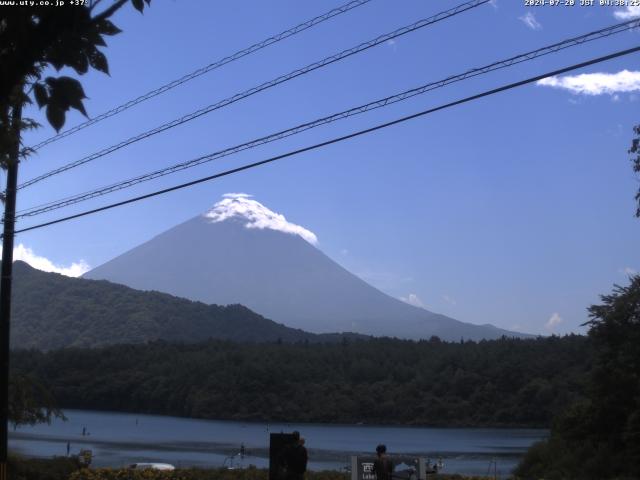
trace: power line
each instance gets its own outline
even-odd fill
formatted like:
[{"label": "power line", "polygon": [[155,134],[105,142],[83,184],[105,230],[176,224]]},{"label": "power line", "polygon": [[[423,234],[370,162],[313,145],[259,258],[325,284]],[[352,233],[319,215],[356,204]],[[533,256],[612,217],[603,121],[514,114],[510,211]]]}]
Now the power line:
[{"label": "power line", "polygon": [[332,18],[370,2],[372,0],[354,0],[277,34],[243,49],[183,76],[129,101],[69,129],[51,137],[31,147],[35,151],[45,146],[122,112],[132,107],[166,92],[187,82],[234,61],[249,55],[304,31]]},{"label": "power line", "polygon": [[578,45],[596,40],[637,27],[640,21],[636,19],[611,26],[521,54],[433,82],[390,96],[309,122],[231,147],[151,172],[90,191],[74,195],[22,210],[15,218],[31,217],[101,196],[170,174],[228,156],[278,140],[330,123],[390,105],[447,85],[531,60]]},{"label": "power line", "polygon": [[20,233],[29,231],[64,222],[139,201],[188,187],[247,170],[306,152],[314,150],[373,132],[442,110],[466,103],[532,83],[547,77],[558,75],[640,51],[640,45],[632,48],[624,50],[559,69],[512,83],[468,97],[432,108],[391,121],[329,140],[249,164],[238,167],[150,193],[57,219],[17,230],[14,233]]},{"label": "power line", "polygon": [[471,0],[450,9],[378,37],[323,59],[259,85],[232,96],[150,130],[106,148],[100,151],[36,177],[19,185],[18,189],[25,188],[48,178],[102,157],[141,140],[170,129],[246,98],[273,87],[371,48],[380,44],[454,16],[489,2],[491,0]]}]

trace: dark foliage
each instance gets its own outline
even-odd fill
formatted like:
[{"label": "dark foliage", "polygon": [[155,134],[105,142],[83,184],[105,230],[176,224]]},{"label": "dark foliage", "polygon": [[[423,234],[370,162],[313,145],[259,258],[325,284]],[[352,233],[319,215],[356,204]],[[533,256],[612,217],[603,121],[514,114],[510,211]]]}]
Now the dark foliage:
[{"label": "dark foliage", "polygon": [[315,422],[349,422],[415,424],[446,426],[549,426],[551,417],[584,396],[584,380],[590,368],[590,347],[586,337],[568,336],[534,339],[505,339],[493,341],[449,343],[434,341],[413,342],[388,339],[378,339],[328,344],[297,343],[243,344],[215,341],[202,344],[182,345],[156,342],[145,345],[124,345],[95,349],[65,349],[44,353],[36,351],[15,351],[11,363],[19,373],[30,374],[46,383],[62,407],[164,414],[199,418]]},{"label": "dark foliage", "polygon": [[[130,0],[116,0],[99,13],[94,10],[100,1],[60,8],[35,2],[31,5],[0,9],[0,98],[0,154],[5,155],[11,140],[9,130],[9,110],[19,105],[31,102],[29,96],[32,92],[38,106],[46,109],[47,120],[58,131],[64,125],[67,110],[74,108],[86,116],[83,101],[86,97],[78,79],[64,76],[43,78],[43,73],[51,66],[58,72],[66,67],[73,69],[79,76],[86,73],[90,68],[109,74],[107,58],[98,48],[106,46],[105,38],[121,32],[109,19],[117,11]],[[132,5],[141,12],[151,0],[131,0]],[[0,157],[0,161],[6,164],[6,158]]]},{"label": "dark foliage", "polygon": [[[94,10],[101,0],[80,4],[60,8],[52,2],[22,2],[18,5],[0,8],[0,168],[7,169],[7,190],[0,195],[0,201],[6,202],[4,220],[4,259],[11,262],[13,242],[6,242],[14,233],[16,188],[11,183],[17,179],[18,162],[34,151],[30,148],[23,148],[22,131],[40,127],[36,121],[22,117],[22,108],[34,99],[40,108],[46,108],[47,121],[58,131],[64,126],[67,111],[72,108],[87,116],[83,101],[86,97],[81,84],[77,79],[66,76],[50,76],[43,78],[44,72],[51,68],[58,72],[65,67],[73,68],[78,75],[85,74],[90,67],[108,74],[107,58],[97,47],[106,45],[104,37],[121,32],[109,19],[117,11],[130,0],[117,0],[98,13]],[[59,416],[46,389],[38,382],[25,376],[14,375],[9,382],[7,378],[8,353],[5,348],[2,354],[2,396],[7,395],[5,388],[9,386],[8,405],[3,405],[3,422],[7,420],[5,413],[14,424],[49,421],[52,416]],[[3,343],[7,341],[10,319],[8,314],[2,320]],[[131,0],[134,7],[141,12],[151,0]],[[0,469],[6,465],[6,443],[3,437]],[[10,296],[4,295],[8,289],[3,288],[3,305],[10,306]],[[2,275],[11,282],[11,267]]]},{"label": "dark foliage", "polygon": [[[204,469],[192,468],[190,469],[178,469],[172,472],[155,470],[135,471],[120,469],[86,469],[75,472],[68,480],[178,480],[268,480],[268,470],[253,468],[231,470],[225,469]],[[348,473],[333,471],[308,471],[305,475],[305,480],[347,480],[351,478]],[[438,480],[485,480],[487,477],[472,477],[457,475],[444,475],[438,474]]]},{"label": "dark foliage", "polygon": [[30,459],[14,456],[10,456],[8,460],[8,480],[68,480],[71,474],[79,470],[80,466],[77,457],[55,457],[52,459]]},{"label": "dark foliage", "polygon": [[517,471],[518,475],[524,478],[540,478],[542,474],[548,479],[640,479],[640,276],[636,276],[626,288],[616,286],[613,293],[602,297],[602,304],[590,307],[589,335],[594,351],[594,365],[588,381],[587,398],[566,410],[554,420],[550,439],[537,445],[531,449]]},{"label": "dark foliage", "polygon": [[[81,468],[77,457],[45,459],[31,459],[16,457],[9,457],[9,480],[155,480],[268,480],[268,470],[251,467],[244,469],[198,468],[180,468],[174,471],[144,470],[132,470],[124,468],[113,469],[109,468]],[[349,480],[350,476],[346,473],[335,471],[308,471],[305,475],[305,480]],[[472,477],[457,475],[446,475],[439,474],[437,480],[481,480],[486,477]]]},{"label": "dark foliage", "polygon": [[14,426],[21,425],[34,425],[38,423],[50,423],[53,417],[65,418],[61,411],[56,407],[56,403],[51,394],[41,383],[28,376],[17,374],[10,378],[9,386],[8,413],[9,422]]}]

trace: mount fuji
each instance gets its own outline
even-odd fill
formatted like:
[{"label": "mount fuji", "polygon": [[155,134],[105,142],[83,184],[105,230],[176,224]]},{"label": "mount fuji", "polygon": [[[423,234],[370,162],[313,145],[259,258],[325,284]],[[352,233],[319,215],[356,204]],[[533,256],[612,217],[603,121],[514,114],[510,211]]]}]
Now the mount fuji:
[{"label": "mount fuji", "polygon": [[154,290],[210,304],[241,304],[266,317],[289,326],[315,333],[346,332],[414,339],[425,339],[435,335],[444,340],[457,341],[462,338],[475,340],[524,335],[500,329],[494,326],[465,323],[400,301],[380,291],[340,266],[318,249],[316,236],[304,227],[288,222],[284,216],[272,211],[246,194],[226,194],[211,210],[170,229],[85,274],[85,278],[115,282],[140,290]]}]

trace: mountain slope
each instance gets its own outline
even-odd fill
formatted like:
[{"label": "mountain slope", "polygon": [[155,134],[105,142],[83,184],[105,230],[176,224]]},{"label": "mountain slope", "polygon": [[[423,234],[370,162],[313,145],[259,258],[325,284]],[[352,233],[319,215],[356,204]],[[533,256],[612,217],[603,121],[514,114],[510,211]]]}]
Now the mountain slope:
[{"label": "mountain slope", "polygon": [[273,342],[279,339],[285,342],[310,341],[336,341],[341,338],[336,335],[316,335],[286,327],[265,318],[240,305],[221,306],[204,304],[157,292],[143,292],[108,282],[66,277],[58,274],[39,271],[22,262],[15,262],[11,338],[12,348],[32,348],[48,350],[66,347],[93,347],[122,343],[142,343],[154,340],[193,343],[211,338],[251,342]]},{"label": "mountain slope", "polygon": [[224,304],[240,303],[261,314],[295,328],[318,333],[350,331],[371,335],[419,339],[435,335],[447,340],[472,339],[476,340],[521,335],[488,325],[479,326],[465,323],[406,304],[383,293],[341,267],[311,244],[316,239],[312,233],[288,222],[283,217],[244,195],[236,195],[219,202],[209,213],[194,218],[167,231],[87,273],[85,278],[104,279],[144,290],[156,290],[207,303]]}]

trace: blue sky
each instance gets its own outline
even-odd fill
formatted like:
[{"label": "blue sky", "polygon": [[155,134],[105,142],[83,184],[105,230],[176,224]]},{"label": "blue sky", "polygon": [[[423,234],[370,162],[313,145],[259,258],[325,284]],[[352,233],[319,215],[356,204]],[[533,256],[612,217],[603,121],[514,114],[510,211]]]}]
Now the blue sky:
[{"label": "blue sky", "polygon": [[[635,219],[633,196],[639,185],[627,155],[633,125],[640,122],[639,54],[598,65],[540,85],[530,85],[267,166],[118,209],[20,235],[15,243],[61,267],[82,261],[95,267],[182,221],[208,210],[226,192],[244,192],[317,235],[319,249],[384,292],[464,321],[544,334],[585,331],[586,307],[640,269],[640,220]],[[606,7],[524,7],[522,2],[498,0],[287,83],[19,192],[18,210],[63,197],[182,161],[485,64],[619,22],[629,11]],[[143,16],[125,7],[113,21],[125,31],[107,42],[111,76],[91,72],[83,78],[89,115],[95,115],[251,44],[341,4],[336,1],[213,2],[155,1]],[[173,91],[47,147],[21,165],[21,182],[153,127],[369,39],[456,5],[456,1],[377,0],[193,81]],[[36,218],[43,221],[185,181],[327,139],[553,69],[640,44],[640,33],[635,30],[435,91],[395,105],[138,186],[100,199]],[[25,138],[29,145],[52,135],[48,125]],[[83,121],[81,115],[69,114],[67,127]],[[27,114],[42,120],[42,114],[33,107]],[[580,73],[608,75],[572,78]]]}]

